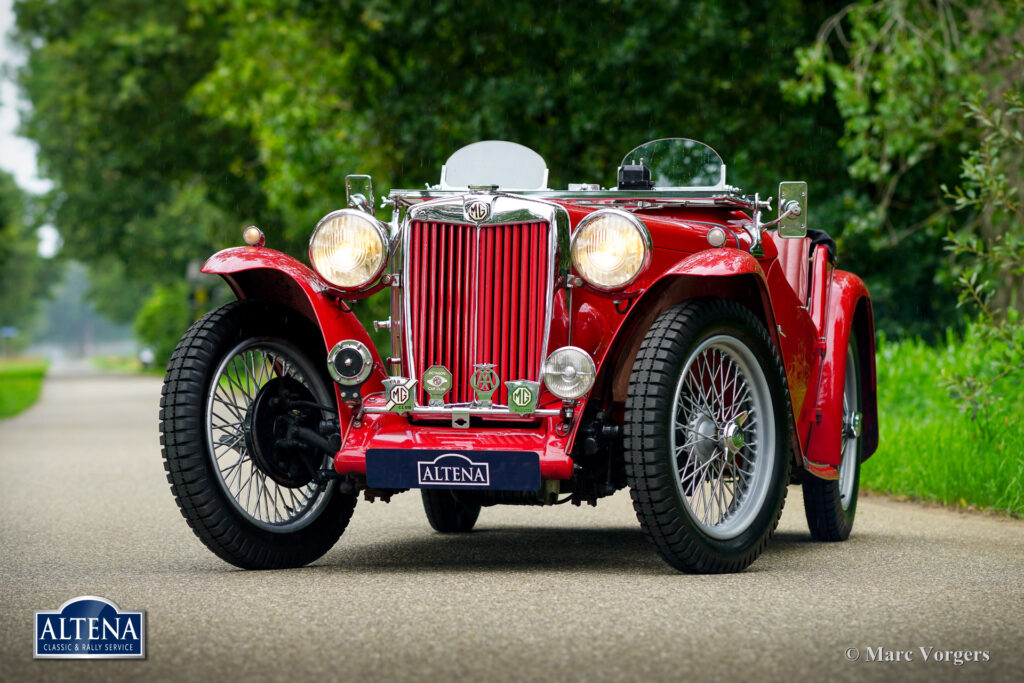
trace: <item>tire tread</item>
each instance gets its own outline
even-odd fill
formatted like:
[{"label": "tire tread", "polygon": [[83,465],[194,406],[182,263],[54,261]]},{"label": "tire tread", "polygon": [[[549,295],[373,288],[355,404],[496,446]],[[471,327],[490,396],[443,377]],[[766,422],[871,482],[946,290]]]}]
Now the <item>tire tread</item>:
[{"label": "tire tread", "polygon": [[[217,351],[231,345],[234,339],[261,321],[260,328],[277,329],[277,336],[290,336],[286,331],[297,322],[289,320],[287,309],[265,302],[247,300],[228,303],[206,314],[192,325],[184,335],[170,358],[161,394],[159,415],[163,461],[166,477],[179,510],[194,533],[217,556],[238,567],[252,569],[284,568],[302,566],[320,557],[335,544],[347,525],[355,506],[356,497],[343,495],[335,490],[320,516],[306,527],[295,532],[275,534],[258,528],[245,520],[234,509],[217,481],[206,447],[204,410],[207,385],[219,359]],[[303,347],[309,352],[308,339],[303,339]]]},{"label": "tire tread", "polygon": [[[626,472],[635,511],[643,529],[663,559],[677,569],[699,573],[720,573],[740,571],[751,564],[762,552],[776,529],[785,500],[785,486],[779,499],[770,527],[753,546],[740,556],[726,558],[712,552],[682,523],[675,498],[674,476],[669,461],[650,455],[663,452],[669,447],[667,431],[661,427],[671,411],[678,369],[685,361],[686,347],[683,340],[696,338],[700,333],[702,322],[710,315],[731,315],[742,320],[757,333],[765,347],[770,349],[774,367],[764,369],[784,378],[781,361],[764,327],[748,309],[734,302],[720,299],[693,299],[668,309],[655,320],[640,346],[629,381],[626,405],[625,436]],[[786,418],[785,443],[789,444],[789,396],[784,389]],[[779,461],[784,461],[783,481],[788,483],[791,458],[788,454]]]}]

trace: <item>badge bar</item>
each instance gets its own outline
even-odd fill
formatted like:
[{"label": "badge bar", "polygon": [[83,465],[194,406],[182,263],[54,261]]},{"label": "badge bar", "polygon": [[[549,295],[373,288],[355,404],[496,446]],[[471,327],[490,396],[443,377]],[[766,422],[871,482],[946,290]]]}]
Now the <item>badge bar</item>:
[{"label": "badge bar", "polygon": [[[471,414],[482,415],[506,412],[494,406],[493,397],[501,383],[495,364],[484,363],[475,365],[469,383],[474,392],[475,399],[470,405],[449,406],[444,399],[453,387],[452,373],[442,365],[432,365],[424,372],[419,381],[429,397],[428,406],[416,406],[415,391],[417,380],[398,376],[389,377],[383,381],[385,389],[385,402],[383,410],[376,410],[371,406],[367,406],[367,412],[392,412],[401,413],[414,412],[427,414],[436,413],[441,414],[456,413],[467,417]],[[504,383],[508,391],[508,413],[519,416],[540,415],[559,415],[559,410],[537,410],[540,391],[540,382],[527,380],[511,380]]]}]

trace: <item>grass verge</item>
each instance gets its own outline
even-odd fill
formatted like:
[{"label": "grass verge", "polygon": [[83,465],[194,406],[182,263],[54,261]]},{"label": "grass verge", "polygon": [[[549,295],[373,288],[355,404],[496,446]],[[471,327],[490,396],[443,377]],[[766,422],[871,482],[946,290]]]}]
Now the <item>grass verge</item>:
[{"label": "grass verge", "polygon": [[879,450],[862,466],[861,487],[875,491],[940,502],[951,505],[995,510],[1024,518],[1024,423],[1016,419],[1024,407],[1024,396],[1013,390],[1006,391],[1001,400],[988,414],[973,418],[961,411],[941,382],[943,375],[965,371],[972,360],[963,344],[948,336],[945,344],[932,348],[919,341],[880,342],[877,356],[880,432]]},{"label": "grass verge", "polygon": [[95,369],[102,372],[135,374],[142,373],[152,375],[162,375],[166,372],[164,366],[152,365],[148,367],[144,366],[137,356],[113,355],[92,356],[89,361]]},{"label": "grass verge", "polygon": [[33,404],[38,398],[47,366],[47,361],[36,359],[16,359],[7,361],[0,361],[0,419],[10,417],[21,412]]}]

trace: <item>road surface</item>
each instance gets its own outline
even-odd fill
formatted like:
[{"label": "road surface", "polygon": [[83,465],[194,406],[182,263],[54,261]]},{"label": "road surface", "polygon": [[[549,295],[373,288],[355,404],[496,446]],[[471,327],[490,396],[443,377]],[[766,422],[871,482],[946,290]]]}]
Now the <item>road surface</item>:
[{"label": "road surface", "polygon": [[[0,681],[55,680],[566,680],[677,681],[700,680],[1019,680],[1024,662],[1024,522],[863,497],[853,537],[846,544],[811,544],[797,487],[791,489],[779,531],[765,554],[744,573],[725,576],[677,575],[661,562],[639,530],[627,495],[621,493],[593,508],[485,508],[475,533],[459,537],[441,536],[429,530],[416,492],[397,496],[391,504],[360,502],[347,532],[332,551],[308,569],[245,573],[223,563],[198,543],[173,503],[161,466],[157,429],[158,379],[71,374],[48,379],[40,402],[22,416],[0,422]],[[125,609],[147,610],[147,660],[32,660],[33,611],[53,608],[78,595],[102,595]],[[933,661],[937,653],[978,652],[978,662]],[[910,661],[868,661],[896,657],[909,651]]]}]

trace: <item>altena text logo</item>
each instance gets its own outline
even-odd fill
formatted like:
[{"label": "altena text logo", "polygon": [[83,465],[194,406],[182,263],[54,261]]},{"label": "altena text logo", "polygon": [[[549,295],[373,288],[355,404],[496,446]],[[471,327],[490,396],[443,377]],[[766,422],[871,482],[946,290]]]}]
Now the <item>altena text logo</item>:
[{"label": "altena text logo", "polygon": [[41,610],[35,612],[34,658],[67,658],[71,659],[94,658],[145,658],[145,611],[123,611],[114,603],[104,598],[93,596],[82,596],[67,601],[57,610]]}]

